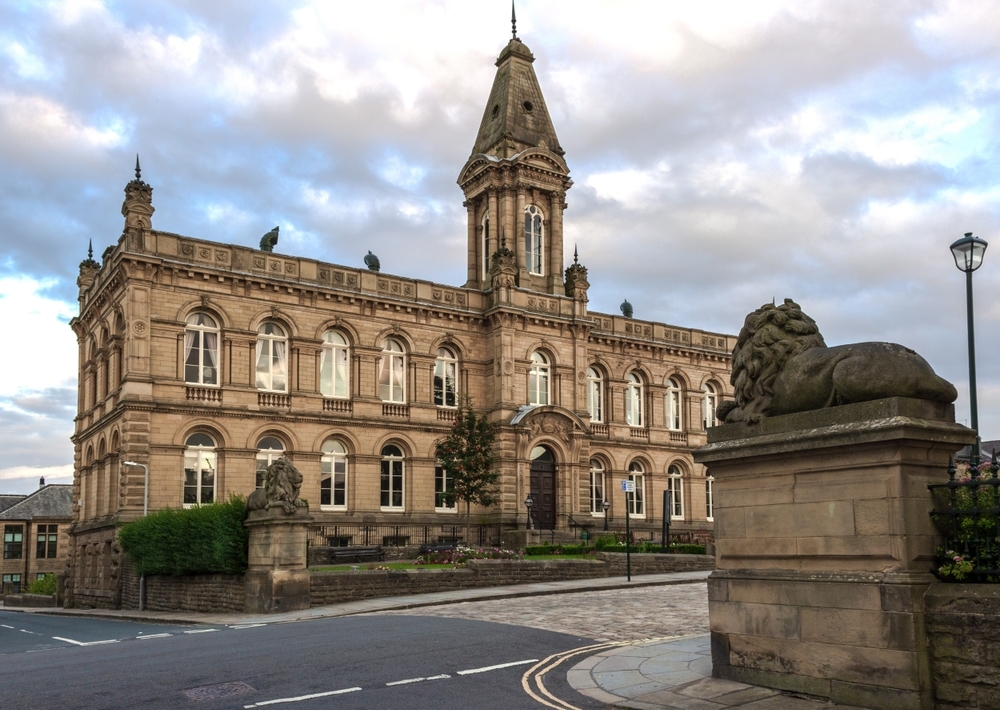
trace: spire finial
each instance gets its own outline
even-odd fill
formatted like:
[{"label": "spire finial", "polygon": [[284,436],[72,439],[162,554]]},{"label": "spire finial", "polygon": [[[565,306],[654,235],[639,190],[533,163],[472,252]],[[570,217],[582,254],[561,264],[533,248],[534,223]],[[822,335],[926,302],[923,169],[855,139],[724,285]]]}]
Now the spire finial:
[{"label": "spire finial", "polygon": [[92,239],[89,240],[88,249],[88,260],[92,260],[93,255],[92,240]]},{"label": "spire finial", "polygon": [[135,173],[135,177],[136,181],[141,181],[141,170],[139,160],[139,156],[137,153],[136,160]]},{"label": "spire finial", "polygon": [[511,18],[512,28],[512,37],[515,41],[517,39],[516,28],[516,13],[514,0],[512,0],[512,14]]},{"label": "spire finial", "polygon": [[578,249],[576,243],[574,246],[574,264],[579,264],[578,255]]}]

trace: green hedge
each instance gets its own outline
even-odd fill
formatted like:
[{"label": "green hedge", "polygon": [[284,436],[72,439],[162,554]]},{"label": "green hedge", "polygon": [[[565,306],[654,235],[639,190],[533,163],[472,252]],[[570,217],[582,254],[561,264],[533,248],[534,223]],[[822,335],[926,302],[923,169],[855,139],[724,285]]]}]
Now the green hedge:
[{"label": "green hedge", "polygon": [[57,582],[55,574],[46,574],[43,578],[37,579],[31,583],[27,590],[29,594],[54,595],[57,591]]},{"label": "green hedge", "polygon": [[138,575],[181,575],[214,573],[237,574],[244,572],[247,567],[248,536],[243,524],[245,513],[245,498],[232,495],[228,501],[179,510],[167,508],[124,525],[119,531],[119,538],[122,549],[129,555]]}]

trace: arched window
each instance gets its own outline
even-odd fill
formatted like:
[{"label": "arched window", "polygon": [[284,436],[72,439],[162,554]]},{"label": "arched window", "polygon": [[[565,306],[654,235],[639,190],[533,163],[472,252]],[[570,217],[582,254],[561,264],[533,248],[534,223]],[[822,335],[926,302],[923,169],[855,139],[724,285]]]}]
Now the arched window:
[{"label": "arched window", "polygon": [[405,403],[405,352],[403,347],[397,340],[390,338],[383,342],[383,351],[379,363],[379,396],[384,402]]},{"label": "arched window", "polygon": [[280,440],[272,436],[266,436],[259,440],[257,447],[258,451],[256,457],[256,477],[255,485],[257,489],[263,488],[265,481],[267,468],[275,461],[284,455],[284,445]]},{"label": "arched window", "polygon": [[457,512],[457,501],[453,499],[449,504],[447,494],[454,492],[454,479],[439,462],[435,467],[435,510],[439,512]]},{"label": "arched window", "polygon": [[629,466],[629,480],[634,481],[635,485],[635,493],[626,493],[627,505],[629,516],[635,518],[641,518],[645,517],[644,506],[644,469],[641,463],[637,461],[633,461]]},{"label": "arched window", "polygon": [[681,405],[682,399],[682,395],[680,386],[677,380],[670,377],[667,381],[667,388],[665,406],[666,425],[668,429],[678,431],[682,429]]},{"label": "arched window", "polygon": [[590,414],[591,421],[597,423],[603,422],[603,379],[600,371],[592,367],[587,369],[587,407]]},{"label": "arched window", "polygon": [[186,383],[201,385],[217,386],[219,382],[218,375],[219,353],[219,331],[215,320],[205,313],[193,313],[187,317],[184,335],[184,375]]},{"label": "arched window", "polygon": [[381,486],[380,505],[383,510],[404,510],[404,469],[405,463],[402,451],[396,445],[386,445],[381,452]]},{"label": "arched window", "polygon": [[541,211],[534,205],[530,205],[525,209],[524,218],[525,254],[527,271],[532,274],[543,275],[543,221]]},{"label": "arched window", "polygon": [[671,465],[668,469],[668,484],[670,513],[671,519],[678,520],[684,520],[683,483],[683,479],[680,469],[675,465]]},{"label": "arched window", "polygon": [[267,322],[259,326],[256,348],[256,385],[258,389],[267,391],[282,392],[287,392],[287,340],[285,332],[278,324]]},{"label": "arched window", "polygon": [[605,499],[604,484],[605,471],[603,463],[598,459],[591,459],[590,464],[590,512],[594,515],[605,516],[603,505]]},{"label": "arched window", "polygon": [[442,407],[457,407],[457,359],[454,353],[448,348],[438,348],[437,353],[437,359],[435,363],[433,383],[433,398],[436,405]]},{"label": "arched window", "polygon": [[545,355],[540,352],[536,351],[531,354],[531,366],[529,374],[529,404],[534,405],[549,405],[549,391],[550,369],[548,360]]},{"label": "arched window", "polygon": [[626,420],[629,425],[633,427],[643,427],[643,386],[642,381],[638,375],[634,373],[630,373],[627,379],[627,383],[625,393],[625,410]]},{"label": "arched window", "polygon": [[481,239],[481,248],[482,280],[486,280],[489,278],[490,260],[489,235],[490,219],[488,210],[483,217],[481,226],[482,230]]},{"label": "arched window", "polygon": [[323,347],[321,353],[320,382],[320,391],[325,397],[336,398],[346,398],[350,397],[349,376],[349,354],[348,343],[342,334],[333,330],[323,333]]},{"label": "arched window", "polygon": [[347,473],[348,469],[347,450],[339,440],[328,440],[322,445],[320,495],[320,505],[322,509],[347,509]]},{"label": "arched window", "polygon": [[713,487],[714,479],[711,475],[705,478],[706,504],[706,519],[710,521],[714,521],[714,498]]},{"label": "arched window", "polygon": [[706,383],[703,388],[703,427],[706,429],[716,425],[716,410],[718,402],[718,396],[717,391],[714,385],[710,383]]},{"label": "arched window", "polygon": [[185,507],[196,505],[213,503],[215,497],[215,486],[217,462],[216,443],[209,435],[202,433],[195,433],[187,438],[184,462],[184,480],[183,503]]}]

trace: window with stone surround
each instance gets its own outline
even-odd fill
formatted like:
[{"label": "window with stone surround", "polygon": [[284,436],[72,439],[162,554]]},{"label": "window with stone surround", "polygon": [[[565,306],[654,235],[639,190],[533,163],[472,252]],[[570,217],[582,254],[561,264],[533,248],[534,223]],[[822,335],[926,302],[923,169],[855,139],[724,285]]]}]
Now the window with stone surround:
[{"label": "window with stone surround", "polygon": [[404,510],[404,480],[405,462],[403,454],[400,448],[394,445],[388,445],[382,448],[380,499],[380,505],[383,510],[400,511]]},{"label": "window with stone surround", "polygon": [[23,525],[4,525],[4,538],[3,559],[22,559],[23,541]]},{"label": "window with stone surround", "polygon": [[322,447],[320,493],[320,503],[321,509],[337,510],[347,508],[347,487],[348,463],[346,447],[339,441],[334,438],[325,442]]},{"label": "window with stone surround", "polygon": [[457,369],[458,363],[455,354],[448,348],[437,349],[437,359],[435,363],[433,382],[433,395],[434,403],[440,407],[457,407],[457,392],[458,376]]},{"label": "window with stone surround", "polygon": [[716,387],[711,383],[705,383],[703,390],[703,428],[706,429],[716,425],[716,411],[718,403],[718,393]]},{"label": "window with stone surround", "polygon": [[258,329],[258,335],[256,345],[256,386],[259,390],[275,392],[287,392],[288,386],[287,336],[283,328],[276,323],[265,322]]},{"label": "window with stone surround", "polygon": [[677,380],[670,377],[667,381],[667,387],[665,403],[665,409],[666,425],[669,430],[679,431],[682,429],[682,390]]},{"label": "window with stone surround", "polygon": [[627,379],[625,393],[625,408],[626,422],[632,427],[640,428],[644,426],[643,397],[643,383],[641,378],[635,373],[630,373]]},{"label": "window with stone surround", "polygon": [[323,346],[321,352],[320,381],[320,390],[324,397],[345,399],[350,397],[349,366],[349,348],[347,339],[339,332],[334,330],[327,330],[323,336]]},{"label": "window with stone surround", "polygon": [[490,218],[488,210],[483,217],[481,225],[481,234],[480,245],[482,257],[481,259],[482,269],[481,279],[485,281],[489,278],[490,260],[489,238]]},{"label": "window with stone surround", "polygon": [[205,386],[219,386],[219,331],[216,321],[210,316],[204,313],[193,313],[187,317],[184,335],[184,375],[186,383]]},{"label": "window with stone surround", "polygon": [[383,351],[379,361],[379,372],[378,377],[379,395],[383,402],[400,403],[405,403],[405,351],[400,342],[393,338],[388,338],[382,343]]},{"label": "window with stone surround", "polygon": [[684,520],[683,482],[683,478],[679,467],[675,465],[671,465],[668,469],[668,483],[670,514],[672,520]]},{"label": "window with stone surround", "polygon": [[217,463],[216,443],[208,434],[198,432],[187,437],[184,461],[184,480],[183,503],[184,507],[212,503],[215,499],[215,487]]},{"label": "window with stone surround", "polygon": [[635,483],[635,493],[626,493],[628,515],[633,518],[645,518],[644,501],[644,467],[639,461],[633,461],[629,466],[629,474],[628,478]]},{"label": "window with stone surround", "polygon": [[256,457],[256,477],[255,485],[257,489],[263,488],[265,483],[267,470],[270,465],[280,458],[285,455],[284,445],[280,440],[273,436],[267,436],[260,439],[257,446],[258,450]]},{"label": "window with stone surround", "polygon": [[438,512],[457,512],[457,502],[453,501],[450,506],[445,498],[445,494],[454,491],[454,480],[443,466],[439,464],[435,466],[435,510]]},{"label": "window with stone surround", "polygon": [[592,515],[603,517],[605,513],[603,506],[605,498],[604,488],[605,482],[605,469],[602,461],[598,459],[591,459],[590,464],[590,511]]},{"label": "window with stone surround", "polygon": [[3,574],[0,578],[0,590],[4,584],[11,583],[13,586],[13,593],[18,594],[21,590],[21,574]]},{"label": "window with stone surround", "polygon": [[530,205],[525,208],[524,219],[525,254],[526,268],[529,273],[537,275],[544,275],[543,217],[540,209],[534,205]]},{"label": "window with stone surround", "polygon": [[536,351],[531,354],[531,367],[529,372],[528,403],[532,405],[548,405],[550,398],[550,367],[548,359],[543,353]]},{"label": "window with stone surround", "polygon": [[40,524],[36,526],[36,559],[57,558],[58,525],[52,524]]},{"label": "window with stone surround", "polygon": [[603,422],[604,399],[604,381],[601,373],[597,368],[591,367],[587,369],[587,406],[590,417],[592,423],[599,423]]}]

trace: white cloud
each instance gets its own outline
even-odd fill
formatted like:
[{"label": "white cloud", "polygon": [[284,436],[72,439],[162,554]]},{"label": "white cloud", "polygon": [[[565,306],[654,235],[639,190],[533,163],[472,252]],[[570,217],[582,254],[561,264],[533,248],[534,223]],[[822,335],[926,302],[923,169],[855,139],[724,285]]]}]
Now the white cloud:
[{"label": "white cloud", "polygon": [[71,482],[73,474],[73,464],[58,466],[18,466],[0,469],[0,480],[8,481],[16,479],[32,479],[36,480],[43,475],[48,483]]}]

